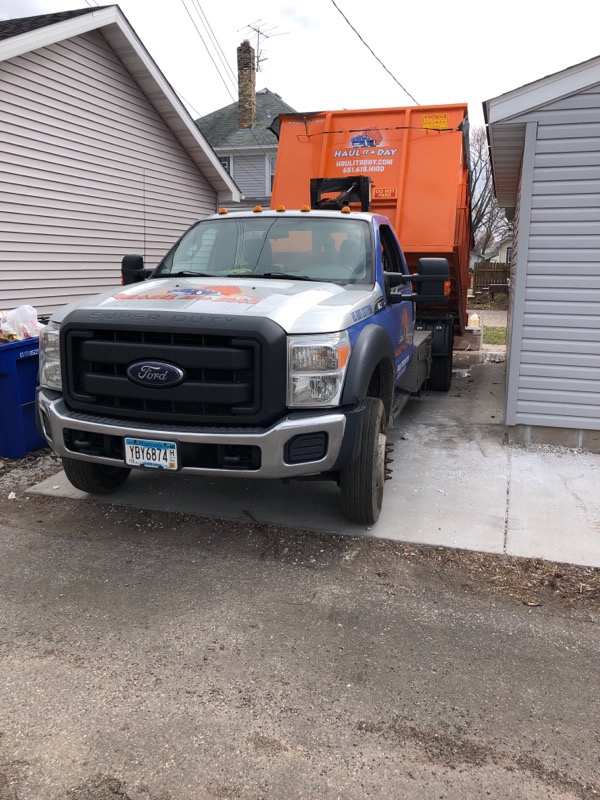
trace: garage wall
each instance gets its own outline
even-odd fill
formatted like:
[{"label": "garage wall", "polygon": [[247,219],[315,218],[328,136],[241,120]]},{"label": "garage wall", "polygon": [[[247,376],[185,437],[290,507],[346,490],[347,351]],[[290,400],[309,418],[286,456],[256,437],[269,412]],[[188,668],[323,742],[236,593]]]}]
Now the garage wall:
[{"label": "garage wall", "polygon": [[174,241],[196,219],[216,211],[216,194],[99,32],[92,32],[0,63],[0,201],[0,310],[30,302],[42,313],[120,282],[120,260],[125,253],[143,253],[147,266],[154,266]]},{"label": "garage wall", "polygon": [[[519,116],[518,122],[537,122],[537,131],[532,163],[524,162],[520,194],[530,195],[529,224],[525,232],[521,225],[518,240],[518,269],[527,268],[521,296],[516,292],[514,315],[522,338],[511,350],[511,370],[515,367],[514,358],[518,356],[516,402],[507,406],[507,423],[600,430],[600,87],[595,87]],[[516,274],[513,285],[519,286],[519,278]]]}]

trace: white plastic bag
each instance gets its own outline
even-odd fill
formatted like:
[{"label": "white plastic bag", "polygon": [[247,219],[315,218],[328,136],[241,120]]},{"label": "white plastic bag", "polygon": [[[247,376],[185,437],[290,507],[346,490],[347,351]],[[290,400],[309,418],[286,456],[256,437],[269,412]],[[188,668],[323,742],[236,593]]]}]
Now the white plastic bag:
[{"label": "white plastic bag", "polygon": [[29,305],[23,305],[15,309],[7,312],[0,316],[0,329],[2,334],[2,338],[9,341],[19,340],[37,337],[42,327],[37,318],[37,313],[36,309]]}]

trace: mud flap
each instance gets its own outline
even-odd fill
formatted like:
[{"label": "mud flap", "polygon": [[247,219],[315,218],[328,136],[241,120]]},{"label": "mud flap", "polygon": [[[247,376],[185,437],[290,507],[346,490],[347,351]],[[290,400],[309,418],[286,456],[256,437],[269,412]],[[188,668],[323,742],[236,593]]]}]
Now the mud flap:
[{"label": "mud flap", "polygon": [[417,329],[428,330],[432,332],[432,361],[431,370],[427,386],[434,391],[447,391],[451,388],[454,333],[454,319],[439,319],[437,320],[421,320],[417,322]]}]

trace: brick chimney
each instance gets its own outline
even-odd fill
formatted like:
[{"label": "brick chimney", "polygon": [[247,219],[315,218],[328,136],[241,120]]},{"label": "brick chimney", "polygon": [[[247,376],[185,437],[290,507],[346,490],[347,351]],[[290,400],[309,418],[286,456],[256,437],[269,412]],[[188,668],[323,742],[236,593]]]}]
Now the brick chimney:
[{"label": "brick chimney", "polygon": [[239,101],[238,106],[239,128],[250,128],[256,123],[256,77],[255,52],[248,40],[244,40],[237,50],[238,72],[238,83]]}]

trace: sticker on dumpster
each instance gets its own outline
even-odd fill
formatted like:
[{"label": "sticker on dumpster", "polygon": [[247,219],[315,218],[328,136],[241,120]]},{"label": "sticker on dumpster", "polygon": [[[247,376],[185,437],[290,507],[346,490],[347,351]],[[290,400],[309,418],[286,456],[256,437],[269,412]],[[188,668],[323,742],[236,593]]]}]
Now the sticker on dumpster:
[{"label": "sticker on dumpster", "polygon": [[448,114],[424,114],[422,121],[422,129],[447,130],[448,126],[449,119]]},{"label": "sticker on dumpster", "polygon": [[34,349],[19,352],[18,358],[20,359],[39,355],[39,348]]},{"label": "sticker on dumpster", "polygon": [[372,196],[373,200],[397,199],[397,188],[393,187],[387,188],[373,188],[372,192]]}]

